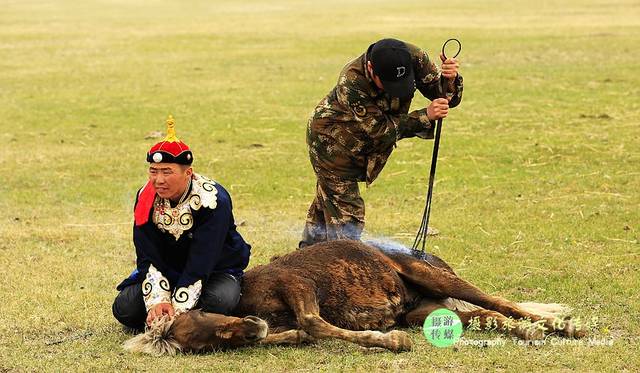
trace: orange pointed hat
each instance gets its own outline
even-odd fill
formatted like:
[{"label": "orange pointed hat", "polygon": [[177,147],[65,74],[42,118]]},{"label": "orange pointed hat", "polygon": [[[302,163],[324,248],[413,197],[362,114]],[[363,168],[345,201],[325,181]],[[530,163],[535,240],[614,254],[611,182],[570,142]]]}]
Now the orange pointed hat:
[{"label": "orange pointed hat", "polygon": [[166,121],[167,127],[167,135],[164,140],[154,145],[147,153],[147,161],[150,163],[175,163],[185,165],[191,165],[193,161],[193,155],[189,147],[183,142],[176,137],[175,125],[173,117],[170,114]]}]

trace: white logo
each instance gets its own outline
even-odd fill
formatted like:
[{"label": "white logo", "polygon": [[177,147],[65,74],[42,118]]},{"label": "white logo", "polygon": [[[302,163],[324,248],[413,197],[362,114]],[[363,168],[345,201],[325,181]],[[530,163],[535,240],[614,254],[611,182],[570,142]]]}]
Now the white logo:
[{"label": "white logo", "polygon": [[401,66],[397,67],[397,77],[399,78],[405,75],[406,71],[406,68],[404,66]]}]

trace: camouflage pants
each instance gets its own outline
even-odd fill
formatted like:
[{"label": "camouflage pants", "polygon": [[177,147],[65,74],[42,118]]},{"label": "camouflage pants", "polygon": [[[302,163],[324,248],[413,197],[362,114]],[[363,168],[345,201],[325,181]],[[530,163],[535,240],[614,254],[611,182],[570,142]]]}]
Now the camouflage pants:
[{"label": "camouflage pants", "polygon": [[342,180],[334,178],[327,178],[317,173],[316,196],[309,209],[307,216],[302,240],[299,245],[300,248],[319,242],[338,239],[350,239],[359,240],[364,224],[365,205],[360,195],[357,181]]}]

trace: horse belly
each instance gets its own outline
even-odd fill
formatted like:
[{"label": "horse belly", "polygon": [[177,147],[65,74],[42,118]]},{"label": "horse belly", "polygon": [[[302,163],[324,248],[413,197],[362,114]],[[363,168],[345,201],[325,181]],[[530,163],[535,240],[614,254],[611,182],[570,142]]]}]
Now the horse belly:
[{"label": "horse belly", "polygon": [[384,330],[393,326],[400,315],[404,313],[404,306],[407,296],[405,286],[395,271],[385,268],[368,268],[360,266],[351,270],[347,267],[340,265],[341,272],[336,269],[327,271],[333,275],[328,278],[325,286],[320,286],[318,297],[321,316],[330,323],[343,328],[353,330]]}]

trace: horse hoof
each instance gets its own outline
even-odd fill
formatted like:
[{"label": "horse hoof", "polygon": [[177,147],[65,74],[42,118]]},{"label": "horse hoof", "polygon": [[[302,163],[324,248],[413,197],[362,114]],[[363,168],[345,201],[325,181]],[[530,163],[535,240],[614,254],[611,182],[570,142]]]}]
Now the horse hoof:
[{"label": "horse hoof", "polygon": [[247,342],[255,342],[259,341],[263,339],[267,336],[268,332],[268,327],[267,323],[263,320],[257,317],[253,316],[248,316],[243,319],[243,323],[247,330],[244,337]]},{"label": "horse hoof", "polygon": [[395,330],[387,333],[389,344],[388,349],[394,352],[398,352],[411,351],[412,347],[412,342],[409,336],[406,332]]},{"label": "horse hoof", "polygon": [[525,326],[518,327],[516,335],[520,338],[526,341],[530,341],[541,340],[545,338],[544,330],[536,327]]},{"label": "horse hoof", "polygon": [[580,328],[576,328],[575,324],[571,321],[567,320],[564,328],[562,331],[562,335],[568,338],[574,338],[579,339],[585,337],[587,334],[586,330]]},{"label": "horse hoof", "polygon": [[298,330],[298,343],[303,344],[311,344],[316,342],[316,339],[309,334],[307,333],[303,330]]}]

